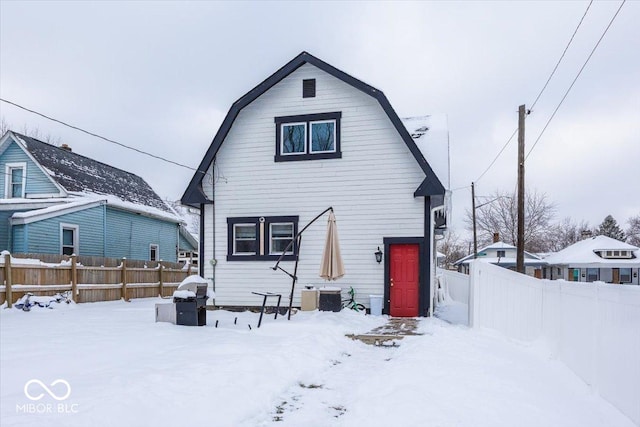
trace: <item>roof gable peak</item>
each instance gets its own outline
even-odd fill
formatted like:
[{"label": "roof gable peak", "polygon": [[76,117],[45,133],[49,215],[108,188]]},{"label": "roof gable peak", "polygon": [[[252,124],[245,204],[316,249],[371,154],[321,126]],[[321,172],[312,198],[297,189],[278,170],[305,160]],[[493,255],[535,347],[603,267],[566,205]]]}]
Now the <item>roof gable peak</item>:
[{"label": "roof gable peak", "polygon": [[344,72],[312,55],[306,51],[302,52],[240,98],[233,103],[204,157],[181,199],[184,204],[193,206],[212,203],[203,193],[201,183],[204,176],[225,139],[240,111],[304,64],[308,63],[354,87],[377,100],[380,105],[387,115],[394,127],[425,174],[425,179],[415,192],[414,196],[444,195],[445,191],[444,187],[424,157],[409,133],[385,96],[383,92]]}]

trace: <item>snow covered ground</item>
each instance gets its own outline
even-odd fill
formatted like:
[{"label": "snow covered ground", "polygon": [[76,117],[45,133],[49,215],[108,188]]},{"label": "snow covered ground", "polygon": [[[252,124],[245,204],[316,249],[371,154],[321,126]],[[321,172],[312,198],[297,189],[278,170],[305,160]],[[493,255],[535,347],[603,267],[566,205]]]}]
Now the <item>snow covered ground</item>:
[{"label": "snow covered ground", "polygon": [[434,318],[420,320],[419,331],[424,335],[404,337],[395,348],[374,347],[346,338],[345,333],[363,333],[385,323],[386,317],[375,317],[352,313],[299,312],[290,319],[265,316],[261,329],[256,329],[258,313],[208,312],[207,327],[188,327],[154,322],[154,304],[168,300],[148,299],[74,305],[54,304],[53,309],[35,308],[28,312],[0,308],[0,422],[1,426],[175,426],[179,425],[236,426],[493,426],[633,426],[631,421],[602,399],[560,362],[550,359],[542,346],[524,345],[487,332],[479,332]]}]

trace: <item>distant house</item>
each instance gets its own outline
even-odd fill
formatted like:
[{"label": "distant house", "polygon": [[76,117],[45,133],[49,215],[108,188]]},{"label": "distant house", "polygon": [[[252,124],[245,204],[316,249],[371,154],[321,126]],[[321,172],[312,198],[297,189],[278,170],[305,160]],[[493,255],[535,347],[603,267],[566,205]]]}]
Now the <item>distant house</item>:
[{"label": "distant house", "polygon": [[[435,133],[429,117],[401,120],[382,92],[306,52],[302,52],[234,103],[216,134],[198,169],[207,173],[194,175],[182,198],[182,203],[200,208],[202,213],[200,238],[201,276],[215,280],[216,304],[222,306],[253,306],[261,304],[262,298],[251,293],[259,290],[282,293],[286,298],[291,287],[291,277],[271,268],[297,233],[316,216],[331,206],[335,212],[346,273],[334,286],[355,289],[357,299],[368,306],[370,293],[384,295],[384,312],[396,316],[423,316],[428,314],[431,304],[430,271],[433,260],[433,236],[446,227],[446,189],[448,185],[448,167],[447,132]],[[326,219],[306,229],[300,249],[295,245],[286,253],[282,266],[290,268],[297,257],[300,261],[296,275],[300,284],[324,284],[318,276],[326,229]],[[444,149],[436,147],[436,135],[444,135]],[[293,298],[293,306],[300,306],[300,295],[298,291]],[[381,260],[374,254],[379,251],[384,254]]]},{"label": "distant house", "polygon": [[16,253],[79,255],[150,260],[177,261],[179,250],[194,250],[194,240],[183,227],[183,222],[143,179],[138,176],[75,153],[65,144],[59,147],[10,131],[0,138],[0,240],[0,249]]},{"label": "distant house", "polygon": [[553,279],[561,279],[579,282],[587,282],[602,281],[607,283],[639,285],[640,271],[640,249],[636,247],[609,237],[601,235],[585,239],[547,257],[546,277]]},{"label": "distant house", "polygon": [[[478,250],[477,259],[512,270],[516,270],[517,250],[515,246],[499,241]],[[525,251],[524,256],[525,274],[539,278],[543,277],[543,267],[547,265],[547,262],[536,255]],[[474,260],[473,253],[453,263],[457,267],[459,272],[469,274],[469,263]]]}]

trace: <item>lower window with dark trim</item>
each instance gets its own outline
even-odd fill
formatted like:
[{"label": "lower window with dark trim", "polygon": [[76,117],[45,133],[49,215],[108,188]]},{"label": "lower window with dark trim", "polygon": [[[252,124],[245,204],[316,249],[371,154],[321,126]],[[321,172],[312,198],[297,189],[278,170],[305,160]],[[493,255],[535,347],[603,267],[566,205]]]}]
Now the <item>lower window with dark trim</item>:
[{"label": "lower window with dark trim", "polygon": [[279,259],[282,254],[286,250],[283,260],[296,260],[298,253],[297,244],[289,245],[298,232],[298,216],[279,216],[259,217],[237,217],[227,218],[228,234],[228,242],[227,261],[269,261]]}]

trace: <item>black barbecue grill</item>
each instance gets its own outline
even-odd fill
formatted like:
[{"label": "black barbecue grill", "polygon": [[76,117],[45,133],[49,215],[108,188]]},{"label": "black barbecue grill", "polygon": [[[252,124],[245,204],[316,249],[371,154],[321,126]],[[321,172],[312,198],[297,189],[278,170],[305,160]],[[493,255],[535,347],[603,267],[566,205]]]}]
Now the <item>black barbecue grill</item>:
[{"label": "black barbecue grill", "polygon": [[174,294],[174,301],[176,308],[176,324],[180,325],[195,326],[202,326],[206,325],[206,312],[207,290],[207,284],[195,283],[186,283],[180,285]]}]

